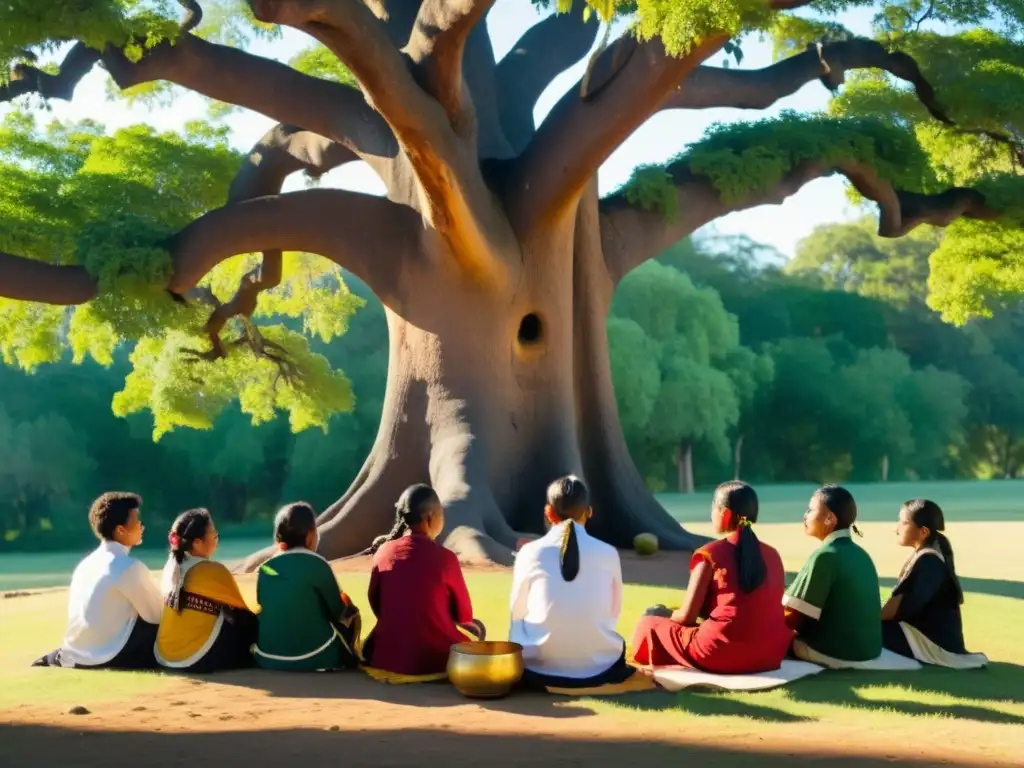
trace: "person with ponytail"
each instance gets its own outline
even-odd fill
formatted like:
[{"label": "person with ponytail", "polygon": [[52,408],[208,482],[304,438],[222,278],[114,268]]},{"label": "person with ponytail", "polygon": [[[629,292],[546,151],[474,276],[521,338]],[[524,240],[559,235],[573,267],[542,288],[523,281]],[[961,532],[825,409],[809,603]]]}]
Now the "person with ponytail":
[{"label": "person with ponytail", "polygon": [[444,509],[434,489],[423,483],[406,488],[397,503],[395,525],[389,534],[374,542],[368,597],[377,622],[364,644],[363,657],[374,670],[401,676],[418,677],[445,674],[451,645],[473,639],[484,639],[485,631],[482,623],[473,618],[470,596],[456,555],[435,541],[444,528]]},{"label": "person with ponytail", "polygon": [[201,673],[252,666],[253,661],[250,649],[256,638],[258,626],[256,615],[248,608],[231,573],[223,564],[212,560],[219,543],[219,535],[209,510],[199,508],[183,512],[174,522],[168,537],[170,554],[162,575],[161,590],[165,603],[155,646],[155,655],[159,664],[168,669]]},{"label": "person with ponytail", "polygon": [[794,635],[785,623],[781,602],[785,586],[785,572],[779,552],[757,538],[753,526],[758,521],[759,503],[755,490],[744,482],[732,481],[717,486],[712,500],[711,519],[716,532],[723,537],[696,550],[691,558],[689,581],[683,606],[674,613],[661,606],[650,609],[637,626],[631,643],[634,663],[651,666],[679,665],[717,674],[753,674],[779,669]]},{"label": "person with ponytail", "polygon": [[857,507],[851,492],[837,485],[824,485],[813,494],[804,517],[805,533],[821,542],[804,565],[784,596],[787,624],[798,633],[792,648],[795,657],[829,667],[843,667],[851,663],[875,660],[882,652],[881,623],[881,606],[877,571],[869,554],[854,541],[851,534],[861,535],[856,526]]},{"label": "person with ponytail", "polygon": [[253,650],[257,667],[287,671],[309,671],[332,670],[355,667],[361,662],[360,651],[361,616],[358,609],[340,588],[329,563],[317,553],[318,535],[315,511],[308,503],[296,502],[283,507],[275,516],[273,533],[279,550],[259,568],[257,580],[257,601],[260,607],[258,640]]},{"label": "person with ponytail", "polygon": [[935,502],[923,499],[914,499],[903,504],[900,511],[896,531],[898,545],[912,549],[913,553],[904,565],[891,596],[881,610],[883,646],[893,652],[927,663],[954,668],[973,668],[983,666],[988,662],[984,655],[968,653],[965,647],[961,610],[963,591],[956,573],[952,546],[943,532],[945,527],[942,509]]},{"label": "person with ponytail", "polygon": [[619,555],[615,548],[591,536],[585,529],[593,514],[586,486],[579,477],[567,476],[554,481],[548,488],[544,514],[549,529],[543,537],[525,544],[516,555],[510,603],[511,613],[510,640],[523,646],[524,675],[521,682],[526,688],[543,689],[595,688],[603,685],[623,683],[636,673],[626,660],[624,639],[615,631],[622,604],[622,579]]}]

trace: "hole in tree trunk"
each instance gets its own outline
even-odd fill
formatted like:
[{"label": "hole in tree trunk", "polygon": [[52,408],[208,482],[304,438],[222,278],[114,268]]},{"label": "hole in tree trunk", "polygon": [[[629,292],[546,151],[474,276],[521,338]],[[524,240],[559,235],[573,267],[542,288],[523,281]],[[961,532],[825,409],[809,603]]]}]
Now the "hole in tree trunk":
[{"label": "hole in tree trunk", "polygon": [[519,343],[525,346],[535,345],[541,343],[543,332],[542,321],[538,315],[534,313],[529,313],[522,318],[519,328],[518,335],[518,339]]}]

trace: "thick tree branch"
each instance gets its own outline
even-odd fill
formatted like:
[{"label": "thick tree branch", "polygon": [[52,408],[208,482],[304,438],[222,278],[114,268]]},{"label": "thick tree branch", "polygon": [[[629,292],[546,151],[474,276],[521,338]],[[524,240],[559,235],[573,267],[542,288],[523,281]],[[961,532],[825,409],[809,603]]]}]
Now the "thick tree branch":
[{"label": "thick tree branch", "polygon": [[249,0],[256,17],[264,22],[282,24],[306,32],[327,46],[353,72],[371,105],[384,117],[413,166],[423,199],[422,214],[447,243],[454,258],[470,278],[484,284],[507,280],[506,264],[498,255],[509,251],[513,240],[503,212],[484,182],[474,146],[462,140],[454,131],[443,106],[415,82],[409,63],[391,41],[386,25],[358,0]]},{"label": "thick tree branch", "polygon": [[82,304],[94,298],[97,292],[96,283],[83,267],[54,265],[10,254],[0,251],[0,297],[17,300],[67,306]]},{"label": "thick tree branch", "polygon": [[640,44],[631,36],[621,37],[599,57],[591,73],[589,91],[581,96],[580,86],[569,90],[540,127],[513,170],[507,201],[514,224],[521,230],[529,230],[545,220],[557,219],[573,211],[575,203],[587,182],[614,150],[662,104],[667,96],[698,64],[726,44],[727,36],[719,35],[697,42],[689,53],[679,57],[668,55],[659,38]]},{"label": "thick tree branch", "polygon": [[131,62],[117,49],[107,48],[102,60],[121,89],[152,81],[165,80],[215,99],[250,109],[287,124],[297,124],[340,143],[362,156],[392,157],[398,149],[387,126],[356,89],[305,75],[283,64],[232,48],[208,42],[186,33],[173,44],[161,43],[135,63]]},{"label": "thick tree branch", "polygon": [[238,254],[262,251],[299,251],[322,255],[355,274],[369,286],[383,302],[391,305],[399,294],[400,280],[408,277],[405,268],[415,277],[422,221],[415,211],[382,198],[340,190],[315,189],[262,197],[228,205],[205,214],[183,230],[170,243],[175,268],[167,289],[182,297],[219,263]]},{"label": "thick tree branch", "polygon": [[484,17],[495,0],[424,0],[405,50],[417,68],[418,79],[423,86],[443,107],[455,132],[466,137],[474,131],[476,122],[472,107],[467,102],[466,95],[468,90],[463,77],[463,59],[467,40],[471,32]]},{"label": "thick tree branch", "polygon": [[8,82],[0,85],[0,102],[6,102],[30,93],[36,93],[47,99],[70,100],[78,84],[100,59],[100,53],[80,43],[76,43],[65,56],[56,75],[49,73],[29,64],[22,64],[15,67]]},{"label": "thick tree branch", "polygon": [[819,45],[809,45],[805,52],[764,68],[755,70],[734,70],[705,66],[697,67],[666,100],[662,108],[698,109],[724,107],[747,109],[765,109],[779,100],[796,92],[806,84],[817,79],[834,92],[844,82],[847,71],[855,69],[880,69],[913,85],[920,101],[932,116],[948,125],[952,123],[936,98],[933,88],[924,77],[914,59],[905,53],[891,52],[874,40],[854,39]]},{"label": "thick tree branch", "polygon": [[517,155],[525,147],[535,131],[533,111],[540,96],[558,75],[581,60],[592,48],[599,29],[598,16],[592,13],[589,21],[583,21],[584,0],[576,0],[567,13],[554,13],[529,29],[516,43],[498,65],[496,71],[500,116],[505,133]]},{"label": "thick tree branch", "polygon": [[[358,158],[347,148],[313,133],[291,126],[279,125],[272,129],[254,147],[240,169],[229,191],[228,203],[233,203],[273,194],[279,194],[286,178],[296,171],[303,170],[316,178],[342,164]],[[202,298],[215,307],[204,328],[211,344],[210,350],[197,355],[202,359],[213,360],[225,357],[229,350],[220,337],[224,327],[234,317],[250,318],[256,309],[260,293],[278,286],[282,278],[283,254],[281,250],[263,251],[261,263],[244,275],[234,296],[228,302],[220,302],[210,291]]]},{"label": "thick tree branch", "polygon": [[602,240],[610,273],[616,282],[629,272],[700,227],[728,214],[767,204],[780,204],[812,181],[838,173],[844,175],[861,194],[879,205],[879,236],[892,238],[901,237],[922,224],[945,227],[958,218],[990,219],[998,217],[998,212],[986,206],[983,195],[973,189],[953,188],[937,194],[921,194],[897,190],[871,167],[855,162],[828,164],[818,161],[808,161],[798,165],[771,189],[749,195],[734,203],[725,203],[708,179],[692,172],[683,160],[670,169],[676,188],[678,216],[668,221],[662,212],[641,210],[632,206],[621,193],[602,200]]}]

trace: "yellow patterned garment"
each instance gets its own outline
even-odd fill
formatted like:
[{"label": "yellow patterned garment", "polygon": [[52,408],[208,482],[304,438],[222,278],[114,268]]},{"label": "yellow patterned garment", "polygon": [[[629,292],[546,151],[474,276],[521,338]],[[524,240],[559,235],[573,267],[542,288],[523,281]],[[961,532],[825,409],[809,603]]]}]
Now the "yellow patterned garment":
[{"label": "yellow patterned garment", "polygon": [[[224,618],[184,607],[180,613],[165,605],[163,611],[155,648],[157,660],[164,666],[175,668],[189,667],[203,658],[218,636]],[[223,564],[213,561],[201,560],[189,566],[185,576],[183,590],[236,608],[248,609],[231,573]]]}]

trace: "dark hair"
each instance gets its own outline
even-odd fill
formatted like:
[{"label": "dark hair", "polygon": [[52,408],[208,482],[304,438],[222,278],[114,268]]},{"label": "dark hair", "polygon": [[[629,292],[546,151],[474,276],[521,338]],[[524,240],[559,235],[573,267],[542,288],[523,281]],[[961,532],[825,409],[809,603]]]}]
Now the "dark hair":
[{"label": "dark hair", "polygon": [[762,554],[759,540],[751,526],[758,521],[759,503],[757,495],[753,488],[747,484],[739,481],[730,481],[719,485],[714,492],[713,503],[714,508],[729,508],[737,517],[737,525],[738,537],[736,545],[737,575],[741,590],[745,593],[752,593],[766,580],[767,568]]},{"label": "dark hair", "polygon": [[843,487],[832,484],[828,484],[820,487],[814,495],[821,499],[824,504],[837,518],[836,530],[852,529],[854,533],[861,535],[855,524],[857,517],[857,508],[856,503],[851,493]]},{"label": "dark hair", "polygon": [[206,508],[196,508],[184,512],[177,517],[171,527],[171,537],[177,537],[171,549],[171,554],[177,563],[181,564],[185,556],[190,553],[193,543],[205,537],[212,522],[212,516]]},{"label": "dark hair", "polygon": [[309,533],[316,529],[316,514],[312,506],[305,502],[296,502],[287,505],[280,509],[274,519],[274,537],[277,542],[283,544],[288,548],[304,547]]},{"label": "dark hair", "polygon": [[104,540],[112,540],[117,527],[126,525],[133,510],[138,510],[142,503],[142,498],[137,494],[125,492],[108,492],[103,494],[94,501],[89,511],[90,526],[97,537]]},{"label": "dark hair", "polygon": [[[560,520],[580,522],[584,514],[590,507],[589,493],[583,481],[575,476],[571,475],[554,480],[547,489],[547,503]],[[564,581],[573,581],[578,574],[580,566],[579,548],[574,522],[567,522],[563,532],[560,550],[560,570]]]},{"label": "dark hair", "polygon": [[435,490],[427,484],[416,484],[407,488],[402,494],[396,504],[395,524],[388,534],[376,538],[368,549],[363,552],[366,554],[375,554],[384,543],[397,539],[413,526],[421,522],[431,510],[441,506],[440,500]]},{"label": "dark hair", "polygon": [[928,528],[930,532],[929,538],[924,543],[937,546],[942,555],[958,594],[958,600],[962,604],[964,600],[962,586],[956,573],[953,549],[948,539],[944,534],[944,515],[940,507],[933,501],[922,499],[914,499],[904,503],[903,508],[909,515],[915,526]]}]

